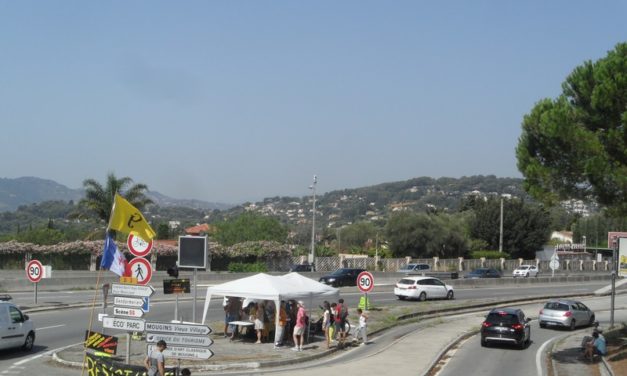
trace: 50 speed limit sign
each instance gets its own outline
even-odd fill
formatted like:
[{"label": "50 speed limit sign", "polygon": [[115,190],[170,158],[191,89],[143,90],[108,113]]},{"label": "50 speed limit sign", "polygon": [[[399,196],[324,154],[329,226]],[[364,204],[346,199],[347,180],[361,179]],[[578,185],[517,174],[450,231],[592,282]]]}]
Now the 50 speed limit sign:
[{"label": "50 speed limit sign", "polygon": [[366,293],[371,291],[374,287],[374,278],[373,276],[370,272],[364,271],[358,275],[357,280],[357,286],[361,292]]},{"label": "50 speed limit sign", "polygon": [[42,279],[43,275],[43,266],[40,261],[36,260],[32,260],[27,264],[26,271],[27,277],[31,282],[36,283],[40,281]]}]

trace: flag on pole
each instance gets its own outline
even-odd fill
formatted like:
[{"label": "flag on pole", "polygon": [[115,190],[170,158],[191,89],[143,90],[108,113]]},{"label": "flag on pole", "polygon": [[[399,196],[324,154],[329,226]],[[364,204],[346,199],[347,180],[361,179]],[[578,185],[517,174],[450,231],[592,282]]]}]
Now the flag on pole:
[{"label": "flag on pole", "polygon": [[120,276],[125,276],[127,262],[124,256],[117,246],[111,235],[107,233],[105,240],[103,254],[101,262],[101,269],[108,270]]},{"label": "flag on pole", "polygon": [[128,234],[133,233],[140,237],[144,240],[148,242],[156,236],[156,232],[150,226],[141,212],[116,192],[108,229],[116,230]]}]

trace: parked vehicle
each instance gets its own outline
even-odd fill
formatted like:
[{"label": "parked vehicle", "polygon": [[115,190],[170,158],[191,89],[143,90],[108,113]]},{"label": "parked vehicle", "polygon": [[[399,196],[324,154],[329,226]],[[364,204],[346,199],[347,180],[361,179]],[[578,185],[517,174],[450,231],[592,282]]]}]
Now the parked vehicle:
[{"label": "parked vehicle", "polygon": [[323,276],[319,280],[319,282],[330,285],[334,287],[347,286],[356,286],[357,276],[366,269],[352,268],[341,268],[328,275]]},{"label": "parked vehicle", "polygon": [[515,308],[498,308],[490,311],[481,326],[481,346],[484,347],[491,343],[505,343],[514,344],[523,350],[530,342],[531,337],[530,318],[526,318],[524,313],[521,309]]},{"label": "parked vehicle", "polygon": [[410,299],[416,299],[420,301],[423,301],[427,299],[454,299],[454,290],[452,286],[447,285],[439,279],[431,277],[413,276],[408,276],[401,279],[396,285],[394,289],[394,293],[399,300]]},{"label": "parked vehicle", "polygon": [[595,314],[584,304],[579,301],[571,300],[551,300],[546,303],[540,312],[538,318],[540,327],[544,328],[548,326],[557,326],[570,328],[570,330],[574,330],[579,326],[593,325],[595,321]]},{"label": "parked vehicle", "polygon": [[539,270],[537,266],[533,265],[521,265],[513,271],[513,276],[514,278],[519,277],[537,277],[539,273]]},{"label": "parked vehicle", "polygon": [[0,305],[0,349],[15,348],[21,347],[23,350],[30,351],[33,347],[35,339],[35,328],[33,323],[29,316],[25,314],[14,304],[2,301]]},{"label": "parked vehicle", "polygon": [[501,274],[498,270],[489,268],[479,268],[472,271],[465,275],[464,274],[464,278],[468,279],[489,278],[500,278]]},{"label": "parked vehicle", "polygon": [[430,265],[426,264],[418,263],[411,263],[398,270],[399,273],[412,273],[429,272],[431,269]]},{"label": "parked vehicle", "polygon": [[291,272],[311,272],[315,271],[314,268],[314,266],[310,264],[295,264],[291,266],[289,270]]}]

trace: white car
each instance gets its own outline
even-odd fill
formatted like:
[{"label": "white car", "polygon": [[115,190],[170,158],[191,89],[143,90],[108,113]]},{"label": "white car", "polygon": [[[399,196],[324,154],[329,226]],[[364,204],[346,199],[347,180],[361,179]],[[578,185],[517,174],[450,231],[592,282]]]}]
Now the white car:
[{"label": "white car", "polygon": [[519,277],[537,277],[539,273],[539,270],[537,266],[533,265],[521,265],[513,271],[513,276],[514,278]]},{"label": "white car", "polygon": [[418,276],[408,276],[401,279],[396,285],[394,289],[394,293],[399,300],[414,299],[421,301],[428,299],[454,299],[454,291],[452,286],[447,285],[437,278]]},{"label": "white car", "polygon": [[35,329],[32,320],[15,305],[7,302],[0,302],[0,349],[16,348],[20,347],[26,351],[30,351],[34,345],[35,337]]}]

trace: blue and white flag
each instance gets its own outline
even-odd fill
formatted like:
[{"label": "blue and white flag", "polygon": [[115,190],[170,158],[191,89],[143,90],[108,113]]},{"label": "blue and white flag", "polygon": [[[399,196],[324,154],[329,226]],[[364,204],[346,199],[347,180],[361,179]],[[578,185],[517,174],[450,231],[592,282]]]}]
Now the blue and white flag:
[{"label": "blue and white flag", "polygon": [[115,242],[112,238],[110,234],[107,234],[105,240],[103,254],[101,262],[101,269],[108,270],[122,277],[125,273],[126,265],[127,264],[126,259],[122,253],[118,248]]}]

